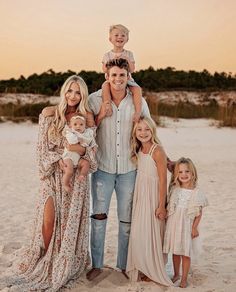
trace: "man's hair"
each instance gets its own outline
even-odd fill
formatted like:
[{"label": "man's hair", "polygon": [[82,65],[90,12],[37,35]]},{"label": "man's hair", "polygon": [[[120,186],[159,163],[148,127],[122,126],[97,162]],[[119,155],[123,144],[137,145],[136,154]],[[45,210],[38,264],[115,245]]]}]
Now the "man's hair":
[{"label": "man's hair", "polygon": [[122,31],[128,36],[129,35],[129,31],[125,26],[120,24],[115,24],[117,25],[111,25],[109,29],[109,34],[111,34],[111,32],[115,29],[117,29]]},{"label": "man's hair", "polygon": [[112,67],[116,67],[114,66],[121,68],[119,69],[124,69],[128,72],[127,73],[131,72],[129,70],[129,64],[127,60],[122,58],[118,58],[120,59],[113,59],[107,62],[106,65],[107,71],[109,71]]}]

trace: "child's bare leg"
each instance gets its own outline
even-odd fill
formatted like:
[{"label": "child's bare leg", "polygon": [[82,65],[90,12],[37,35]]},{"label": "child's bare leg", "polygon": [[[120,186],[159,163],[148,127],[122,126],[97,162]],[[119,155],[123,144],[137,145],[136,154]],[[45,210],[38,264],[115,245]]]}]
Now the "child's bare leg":
[{"label": "child's bare leg", "polygon": [[71,192],[72,190],[70,183],[71,178],[73,174],[74,169],[72,160],[70,159],[65,159],[63,160],[65,165],[64,169],[63,180],[62,178],[64,188],[67,192]]},{"label": "child's bare leg", "polygon": [[90,166],[89,162],[86,160],[81,158],[79,161],[78,166],[80,170],[80,173],[78,179],[80,181],[86,180],[85,179],[88,174]]},{"label": "child's bare leg", "polygon": [[181,288],[186,288],[187,286],[187,282],[188,274],[190,269],[190,265],[191,261],[190,257],[184,256],[182,256],[182,275],[180,285]]},{"label": "child's bare leg", "polygon": [[180,269],[181,257],[182,256],[173,254],[172,259],[173,259],[174,275],[171,280],[172,280],[173,284],[174,283],[178,280],[179,280],[180,277],[179,274]]},{"label": "child's bare leg", "polygon": [[102,85],[102,99],[104,104],[105,102],[106,106],[106,116],[111,116],[112,114],[111,97],[110,89],[110,85],[108,81],[105,81]]},{"label": "child's bare leg", "polygon": [[133,120],[134,122],[138,122],[140,118],[141,114],[142,106],[142,92],[141,87],[137,86],[131,86],[129,87],[132,93],[134,106],[135,108],[135,112],[133,116]]}]

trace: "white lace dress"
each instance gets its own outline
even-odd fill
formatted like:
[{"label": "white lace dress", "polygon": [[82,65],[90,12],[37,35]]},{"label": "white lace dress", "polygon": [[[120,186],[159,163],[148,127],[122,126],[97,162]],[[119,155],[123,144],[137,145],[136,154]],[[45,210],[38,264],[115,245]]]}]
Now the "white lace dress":
[{"label": "white lace dress", "polygon": [[178,255],[182,255],[192,257],[195,252],[199,249],[198,243],[199,237],[192,239],[191,235],[192,227],[193,222],[195,217],[199,215],[202,208],[208,205],[206,197],[197,189],[192,190],[178,187],[172,192],[171,196],[170,201],[167,208],[168,210],[168,216],[165,233],[163,251],[166,253],[170,253]]}]

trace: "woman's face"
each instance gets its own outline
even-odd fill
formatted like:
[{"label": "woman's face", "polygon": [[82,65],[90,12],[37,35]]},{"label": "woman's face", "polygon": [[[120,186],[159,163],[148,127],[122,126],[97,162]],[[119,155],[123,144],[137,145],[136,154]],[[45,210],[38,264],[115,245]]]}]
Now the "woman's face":
[{"label": "woman's face", "polygon": [[79,85],[75,82],[72,82],[68,90],[65,95],[67,102],[68,106],[69,106],[73,107],[78,105],[81,99],[80,89]]}]

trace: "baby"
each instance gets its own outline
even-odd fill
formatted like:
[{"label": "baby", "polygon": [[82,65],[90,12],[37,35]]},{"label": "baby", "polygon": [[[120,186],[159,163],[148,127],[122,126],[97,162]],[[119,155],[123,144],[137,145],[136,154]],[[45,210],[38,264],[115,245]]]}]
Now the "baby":
[{"label": "baby", "polygon": [[[78,113],[77,113],[71,117],[68,126],[66,125],[63,131],[63,134],[66,138],[69,144],[75,144],[80,143],[81,146],[86,147],[90,146],[93,147],[97,147],[94,137],[94,131],[90,128],[86,128],[86,120],[84,116]],[[80,174],[78,178],[79,182],[80,181],[84,180],[88,173],[89,169],[89,163],[86,159],[81,159],[80,155],[74,151],[70,151],[65,148],[62,157],[64,164],[63,184],[64,188],[68,193],[72,191],[70,183],[70,179],[72,178],[74,168],[78,166],[80,169]]]}]

